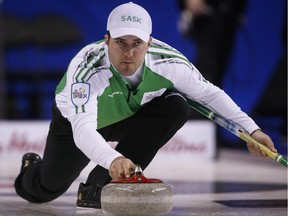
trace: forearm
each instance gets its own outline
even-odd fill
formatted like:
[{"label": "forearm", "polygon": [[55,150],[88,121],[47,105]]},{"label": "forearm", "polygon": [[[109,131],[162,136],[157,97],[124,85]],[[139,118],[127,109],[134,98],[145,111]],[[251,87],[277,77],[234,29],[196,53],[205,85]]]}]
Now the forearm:
[{"label": "forearm", "polygon": [[116,158],[123,155],[118,152],[114,150],[96,130],[96,123],[91,120],[91,116],[84,114],[80,114],[83,116],[80,118],[71,118],[69,119],[72,125],[73,135],[76,146],[92,161],[98,164],[107,169],[110,167],[112,161]]},{"label": "forearm", "polygon": [[209,106],[213,108],[213,110],[214,110],[225,118],[230,120],[237,124],[244,129],[250,134],[256,130],[260,127],[255,123],[253,119],[251,118],[244,112],[241,109],[224,91],[220,92],[216,99],[211,101],[208,105]]}]

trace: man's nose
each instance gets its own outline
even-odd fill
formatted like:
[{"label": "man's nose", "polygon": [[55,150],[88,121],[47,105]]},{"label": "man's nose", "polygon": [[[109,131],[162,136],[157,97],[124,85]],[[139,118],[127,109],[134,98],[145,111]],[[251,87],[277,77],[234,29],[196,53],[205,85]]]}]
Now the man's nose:
[{"label": "man's nose", "polygon": [[128,46],[125,51],[125,55],[128,57],[129,57],[133,56],[134,52],[134,48],[132,46]]}]

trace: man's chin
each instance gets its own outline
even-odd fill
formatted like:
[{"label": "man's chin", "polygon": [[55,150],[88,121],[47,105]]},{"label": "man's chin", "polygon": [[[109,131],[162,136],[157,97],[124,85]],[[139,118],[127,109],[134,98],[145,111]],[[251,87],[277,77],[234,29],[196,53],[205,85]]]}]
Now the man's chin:
[{"label": "man's chin", "polygon": [[130,68],[128,70],[127,68],[122,70],[119,72],[119,73],[124,76],[130,76],[134,74],[136,70],[134,70]]}]

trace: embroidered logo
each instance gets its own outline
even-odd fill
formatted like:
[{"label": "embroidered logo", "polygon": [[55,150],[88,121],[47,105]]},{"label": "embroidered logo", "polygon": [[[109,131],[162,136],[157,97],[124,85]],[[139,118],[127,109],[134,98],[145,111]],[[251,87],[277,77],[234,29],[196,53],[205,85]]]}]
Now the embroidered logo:
[{"label": "embroidered logo", "polygon": [[87,83],[73,83],[71,89],[71,97],[73,104],[77,106],[81,106],[85,104],[86,104],[89,99],[90,91],[90,85]]},{"label": "embroidered logo", "polygon": [[113,93],[108,95],[108,97],[111,97],[112,98],[116,95],[123,95],[123,92],[113,92]]},{"label": "embroidered logo", "polygon": [[139,23],[141,24],[142,22],[141,18],[142,20],[142,18],[135,16],[127,16],[123,15],[122,17],[121,15],[121,21],[124,22],[122,21],[127,21]]}]

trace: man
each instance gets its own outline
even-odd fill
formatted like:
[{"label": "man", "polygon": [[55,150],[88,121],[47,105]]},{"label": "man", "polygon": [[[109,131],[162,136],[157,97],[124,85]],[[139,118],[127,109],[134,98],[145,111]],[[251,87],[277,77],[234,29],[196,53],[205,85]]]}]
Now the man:
[{"label": "man", "polygon": [[[86,207],[101,208],[101,188],[113,179],[129,178],[134,170],[134,164],[139,164],[144,170],[158,151],[183,125],[189,117],[189,106],[185,98],[191,98],[208,106],[226,118],[234,121],[247,130],[256,139],[268,146],[272,151],[276,151],[270,138],[258,129],[259,128],[222,90],[205,80],[195,67],[179,52],[166,44],[151,37],[152,23],[148,12],[137,4],[127,3],[117,7],[110,13],[107,23],[107,33],[104,40],[85,46],[72,60],[66,73],[57,87],[52,117],[43,159],[33,153],[28,153],[23,156],[21,171],[15,182],[16,193],[30,202],[38,203],[51,201],[65,192],[89,162],[92,161],[98,164],[90,173],[86,182],[80,184],[77,199],[77,206]],[[259,149],[249,144],[248,148],[252,154],[266,156]],[[118,141],[115,150],[108,145],[106,141]]]},{"label": "man", "polygon": [[185,37],[194,42],[196,50],[196,57],[193,63],[205,78],[217,86],[221,86],[230,56],[233,50],[235,37],[237,32],[238,27],[244,26],[245,10],[247,6],[247,0],[178,0],[178,7],[181,12],[181,17],[179,20],[179,29],[183,35]]}]

